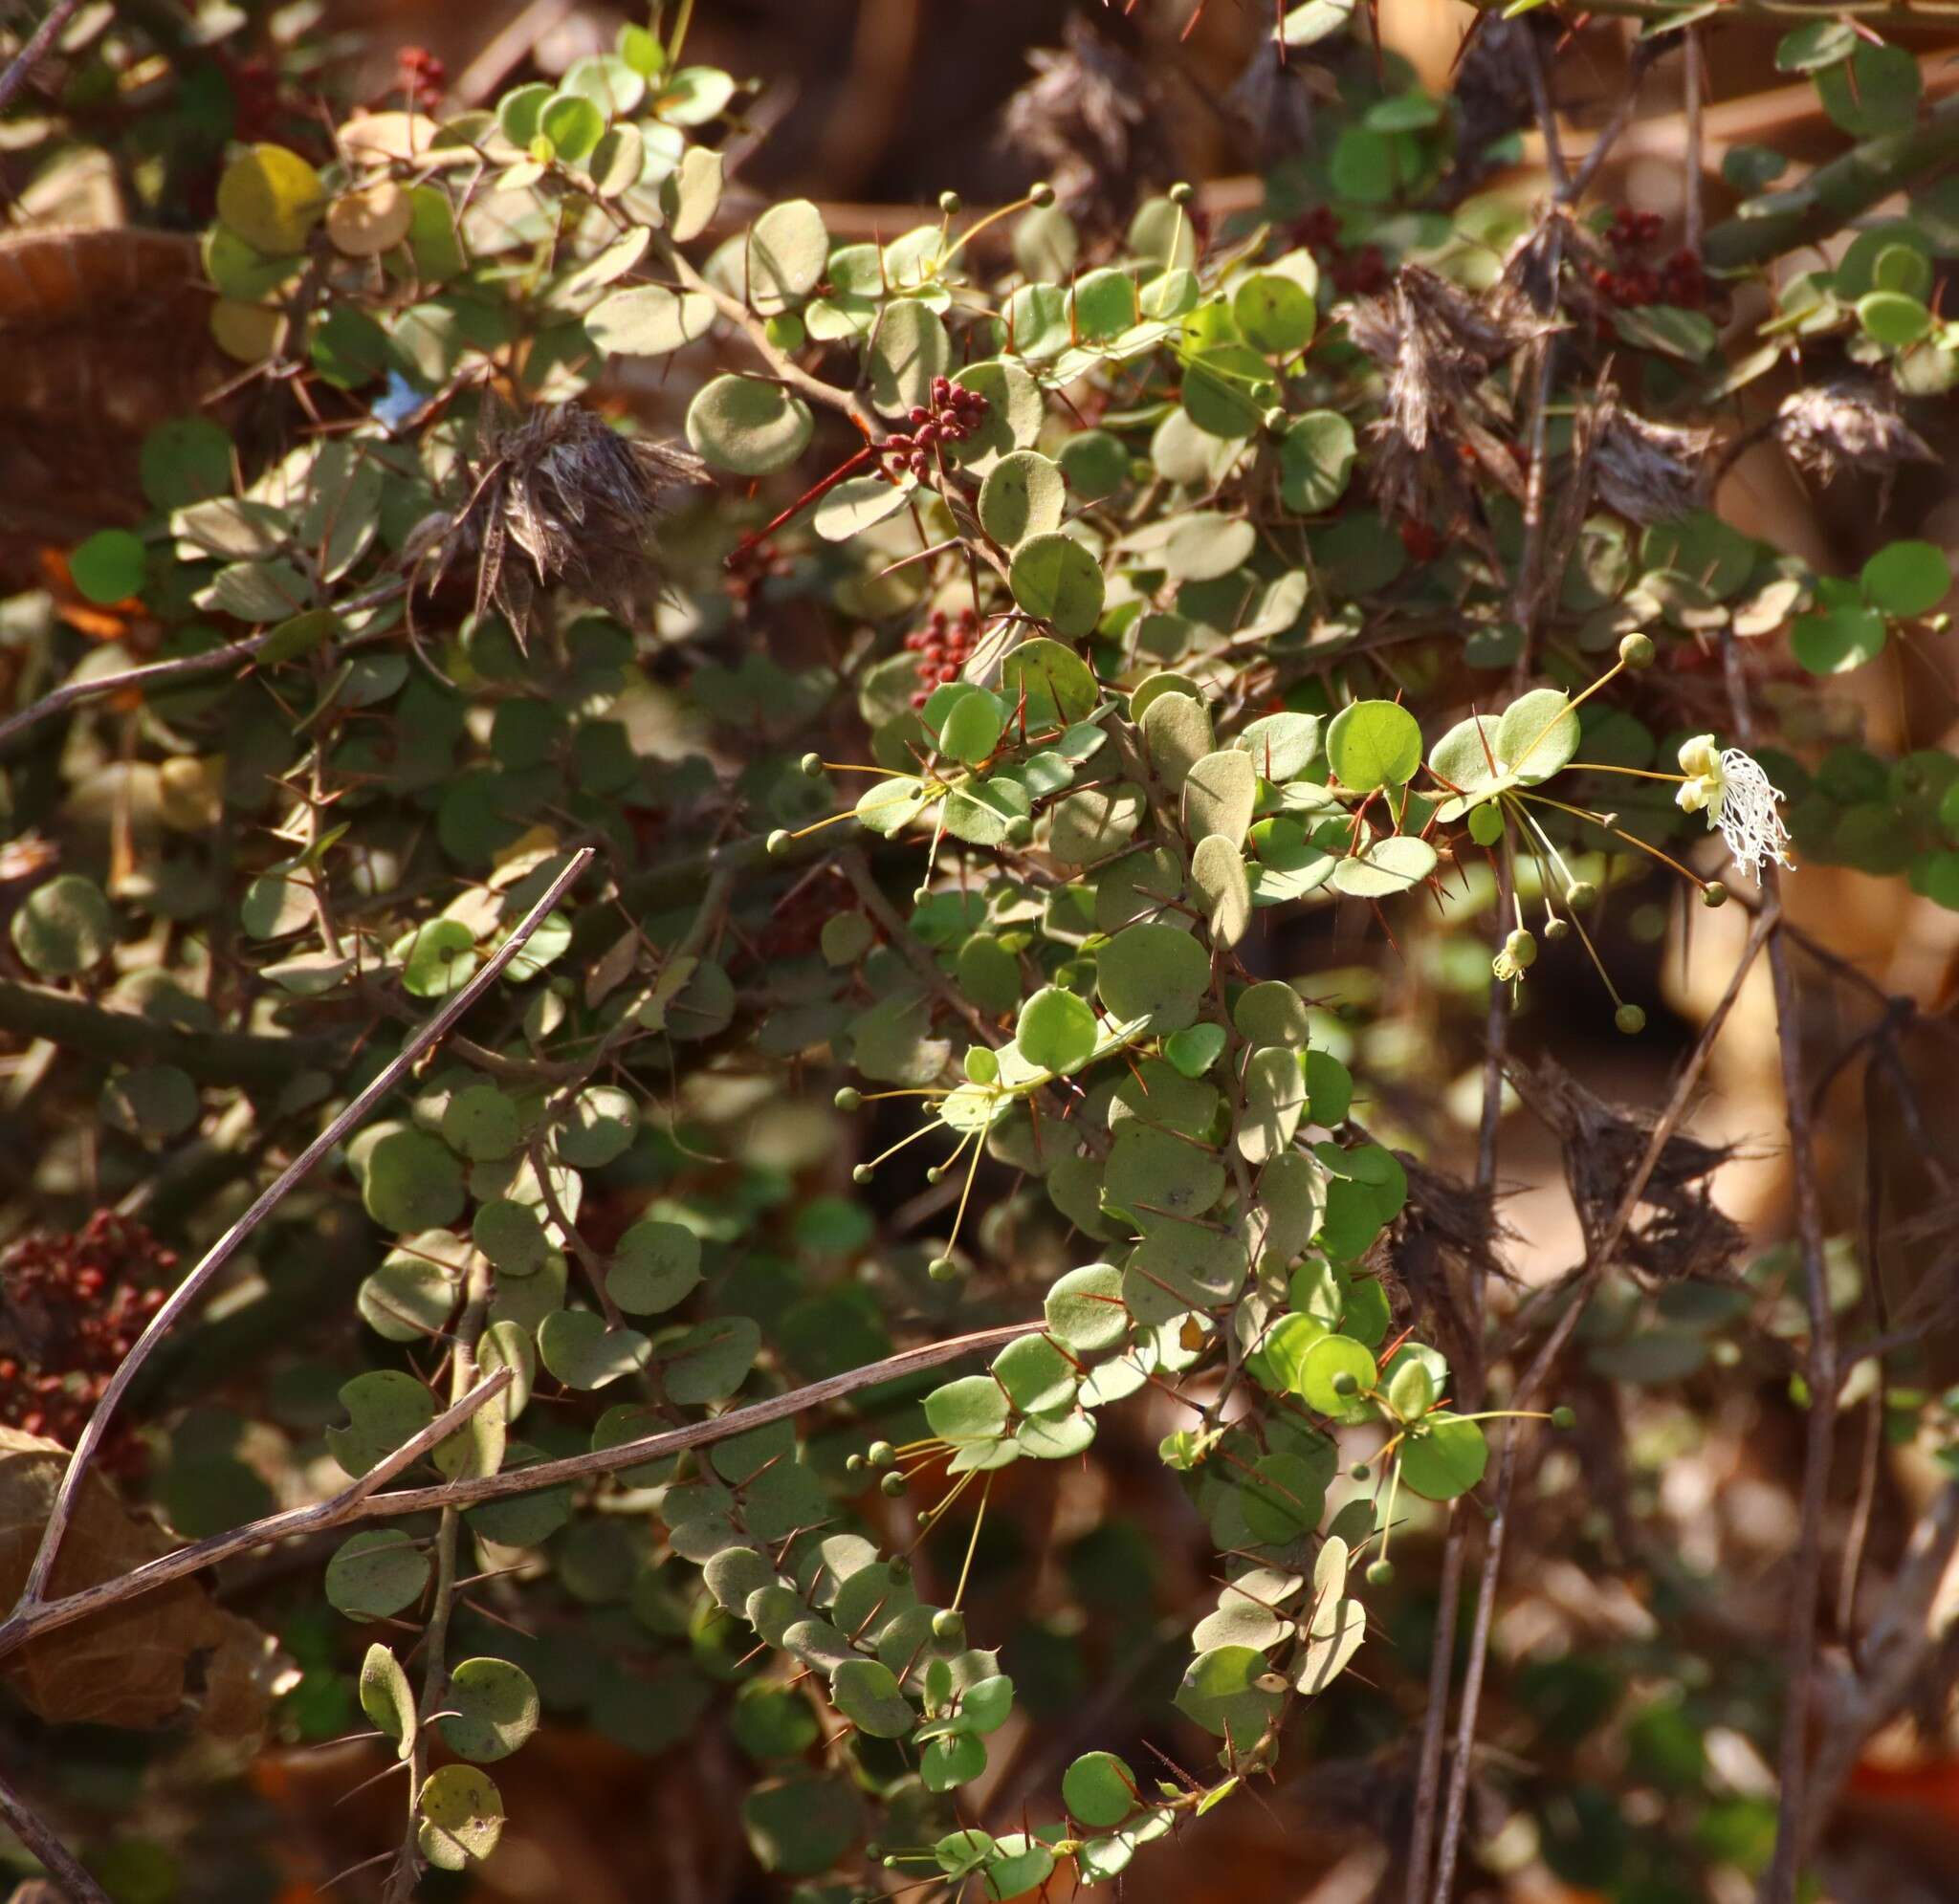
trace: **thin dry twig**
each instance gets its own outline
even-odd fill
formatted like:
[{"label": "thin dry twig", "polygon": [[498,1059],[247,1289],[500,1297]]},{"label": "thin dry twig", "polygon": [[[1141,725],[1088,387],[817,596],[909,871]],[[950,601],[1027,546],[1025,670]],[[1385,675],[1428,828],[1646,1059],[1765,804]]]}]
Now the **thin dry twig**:
[{"label": "thin dry twig", "polygon": [[0,110],[4,110],[77,11],[81,0],[57,0],[55,4],[15,57],[0,75]]},{"label": "thin dry twig", "polygon": [[0,1641],[40,1602],[88,1470],[117,1408],[148,1356],[198,1299],[213,1278],[292,1190],[389,1094],[424,1053],[433,1047],[498,977],[594,859],[593,848],[582,848],[553,881],[528,913],[468,983],[406,1043],[401,1051],[324,1128],[217,1241],[157,1311],[106,1387],[72,1454],[12,1618],[0,1630]]},{"label": "thin dry twig", "polygon": [[124,1574],[14,1612],[0,1629],[0,1658],[41,1633],[90,1616],[238,1555],[299,1535],[322,1532],[362,1521],[458,1508],[568,1482],[604,1477],[645,1461],[715,1443],[840,1398],[861,1389],[917,1373],[974,1352],[998,1347],[1044,1325],[1037,1320],[998,1325],[915,1347],[711,1418],[604,1449],[480,1477],[385,1494],[376,1491],[419,1454],[452,1432],[473,1407],[502,1385],[507,1371],[497,1373],[394,1454],[332,1500],[268,1516],[224,1534],[208,1537]]},{"label": "thin dry twig", "polygon": [[45,1869],[54,1883],[72,1904],[112,1904],[108,1895],[68,1849],[56,1833],[4,1778],[0,1778],[0,1817]]},{"label": "thin dry twig", "polygon": [[[1511,1403],[1512,1409],[1527,1409],[1577,1325],[1593,1287],[1614,1261],[1652,1175],[1686,1110],[1714,1044],[1764,944],[1771,943],[1781,916],[1779,898],[1768,894],[1723,996],[1706,1021],[1650,1135],[1644,1155],[1629,1179],[1613,1220],[1576,1276],[1562,1314],[1520,1380]],[[1431,1893],[1434,1904],[1448,1904],[1466,1812],[1468,1780],[1489,1636],[1507,1538],[1520,1435],[1513,1427],[1504,1445],[1469,1648],[1436,1882]]]},{"label": "thin dry twig", "polygon": [[[1803,1076],[1796,990],[1787,947],[1778,932],[1770,932],[1768,948],[1790,1148],[1790,1166],[1810,1339],[1804,1368],[1809,1390],[1798,1543],[1789,1590],[1790,1627],[1775,1848],[1760,1893],[1766,1904],[1793,1904],[1805,1845],[1803,1792],[1822,1565],[1822,1524],[1830,1477],[1840,1370],[1826,1270],[1823,1222],[1815,1162],[1811,1107]],[[1723,664],[1732,724],[1739,746],[1751,746],[1753,726],[1738,646],[1730,632],[1723,631]],[[1780,916],[1779,868],[1770,860],[1761,868],[1763,919]]]}]

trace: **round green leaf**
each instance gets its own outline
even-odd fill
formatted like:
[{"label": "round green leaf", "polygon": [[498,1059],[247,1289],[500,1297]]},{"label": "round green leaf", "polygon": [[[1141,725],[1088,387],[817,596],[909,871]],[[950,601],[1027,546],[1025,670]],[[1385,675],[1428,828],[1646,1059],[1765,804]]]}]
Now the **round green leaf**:
[{"label": "round green leaf", "polygon": [[576,1169],[601,1169],[628,1150],[639,1128],[638,1102],[631,1094],[617,1086],[598,1085],[583,1089],[573,1101],[555,1137],[555,1149],[561,1160]]},{"label": "round green leaf", "polygon": [[1122,1273],[1111,1265],[1097,1263],[1070,1270],[1051,1285],[1044,1305],[1045,1320],[1053,1336],[1078,1354],[1091,1354],[1118,1346],[1127,1338],[1130,1317],[1121,1300]]},{"label": "round green leaf", "polygon": [[460,1155],[476,1162],[492,1161],[509,1155],[522,1141],[522,1121],[517,1103],[492,1083],[470,1084],[452,1093],[444,1108],[441,1125],[443,1140]]},{"label": "round green leaf", "polygon": [[504,1816],[499,1791],[487,1775],[472,1765],[458,1763],[443,1766],[428,1779],[416,1800],[421,1822],[418,1832],[419,1848],[431,1865],[446,1871],[463,1871],[471,1860],[488,1858],[500,1837]]},{"label": "round green leaf", "polygon": [[568,1387],[581,1390],[597,1390],[645,1366],[651,1352],[649,1339],[632,1328],[608,1329],[603,1317],[583,1310],[560,1310],[545,1319],[538,1332],[539,1356],[548,1371]]},{"label": "round green leaf", "polygon": [[419,1129],[407,1128],[385,1134],[367,1153],[362,1198],[370,1217],[386,1229],[407,1233],[448,1227],[461,1213],[466,1200],[462,1164],[441,1140]]},{"label": "round green leaf", "polygon": [[115,943],[115,924],[108,902],[95,883],[77,874],[63,874],[42,884],[31,892],[11,918],[11,932],[15,951],[30,969],[42,976],[73,976],[91,969],[109,953]]},{"label": "round green leaf", "polygon": [[[1301,1366],[1298,1392],[1317,1413],[1333,1417],[1344,1416],[1354,1409],[1356,1399],[1374,1388],[1377,1380],[1376,1363],[1367,1348],[1350,1337],[1336,1334],[1323,1337],[1309,1346]],[[1342,1394],[1333,1385],[1338,1376],[1351,1376],[1356,1386],[1353,1395]]]},{"label": "round green leaf", "polygon": [[605,131],[605,115],[583,94],[561,92],[544,103],[538,120],[539,132],[553,142],[558,158],[574,164],[591,155]]},{"label": "round green leaf", "polygon": [[1047,1071],[1066,1074],[1086,1062],[1095,1048],[1098,1030],[1093,1011],[1076,993],[1049,985],[1033,994],[1020,1009],[1015,1040],[1020,1052],[1031,1064]]},{"label": "round green leaf", "polygon": [[860,1800],[848,1782],[803,1774],[755,1786],[742,1801],[741,1819],[749,1848],[764,1871],[790,1876],[803,1876],[825,1871],[841,1859],[858,1838],[863,1825]]},{"label": "round green leaf", "polygon": [[929,405],[933,380],[948,371],[953,358],[949,337],[940,318],[920,300],[904,298],[888,301],[871,337],[867,363],[871,403],[883,415],[900,416],[913,406]]},{"label": "round green leaf", "polygon": [[1261,273],[1244,279],[1233,296],[1232,313],[1241,335],[1256,349],[1270,356],[1288,356],[1300,350],[1312,339],[1316,317],[1313,297],[1295,278],[1276,273]]},{"label": "round green leaf", "polygon": [[426,998],[443,997],[460,988],[473,973],[477,962],[473,930],[460,920],[439,917],[417,930],[407,952],[403,975],[404,987],[413,996]]},{"label": "round green leaf", "polygon": [[978,1375],[948,1382],[927,1395],[923,1405],[927,1422],[933,1433],[947,1441],[957,1443],[993,1440],[1004,1433],[1009,1412],[1008,1395],[991,1375]]},{"label": "round green leaf", "polygon": [[1110,1015],[1121,1024],[1144,1018],[1148,1030],[1160,1034],[1174,1033],[1192,1023],[1210,982],[1210,958],[1193,935],[1172,927],[1146,922],[1127,927],[1099,952],[1097,963],[1097,993]]},{"label": "round green leaf", "polygon": [[530,1676],[516,1665],[495,1657],[465,1659],[452,1670],[442,1701],[451,1715],[438,1721],[445,1743],[461,1758],[478,1762],[491,1762],[510,1755],[523,1745],[538,1728],[540,1699]]},{"label": "round green leaf", "polygon": [[197,1122],[201,1107],[197,1086],[187,1074],[172,1064],[146,1065],[116,1075],[104,1084],[100,1105],[105,1121],[133,1136],[155,1144],[185,1133]]},{"label": "round green leaf", "polygon": [[595,345],[607,355],[660,356],[705,337],[716,315],[712,298],[699,292],[677,293],[663,286],[630,286],[608,294],[584,317],[584,328]]},{"label": "round green leaf", "polygon": [[482,1205],[473,1222],[473,1240],[500,1273],[519,1277],[531,1276],[543,1267],[553,1249],[535,1210],[529,1205],[507,1199],[495,1199]]},{"label": "round green leaf", "polygon": [[901,1692],[897,1678],[888,1667],[870,1658],[852,1658],[840,1664],[831,1677],[832,1703],[863,1733],[872,1738],[897,1738],[909,1734],[916,1722],[915,1711]]},{"label": "round green leaf", "polygon": [[1400,1454],[1400,1473],[1404,1483],[1420,1496],[1438,1501],[1453,1499],[1481,1481],[1487,1462],[1487,1444],[1479,1423],[1444,1412],[1425,1415],[1420,1429],[1403,1442]]},{"label": "round green leaf", "polygon": [[1065,1806],[1074,1820],[1091,1828],[1104,1829],[1119,1825],[1136,1809],[1138,1787],[1134,1774],[1123,1760],[1109,1752],[1095,1751],[1077,1758],[1063,1775],[1062,1795]]},{"label": "round green leaf", "polygon": [[319,174],[302,157],[278,145],[263,143],[252,147],[226,166],[217,186],[216,210],[224,224],[262,254],[276,255],[299,252],[325,206],[325,191]]},{"label": "round green leaf", "polygon": [[125,530],[114,529],[99,531],[78,545],[70,556],[70,574],[77,589],[90,602],[108,606],[140,594],[145,580],[146,554],[142,540]]},{"label": "round green leaf", "polygon": [[988,535],[1009,550],[1032,535],[1045,535],[1057,530],[1062,520],[1067,489],[1060,465],[1034,450],[1016,449],[1001,457],[985,476],[979,498],[980,520]]},{"label": "round green leaf", "polygon": [[1240,1501],[1246,1525],[1257,1541],[1274,1544],[1288,1544],[1317,1526],[1325,1506],[1325,1477],[1321,1469],[1302,1456],[1281,1451],[1259,1457],[1240,1492]]},{"label": "round green leaf", "polygon": [[764,475],[784,468],[801,456],[813,432],[813,420],[805,404],[778,385],[732,374],[715,377],[696,393],[687,414],[686,432],[692,448],[714,467],[739,475]]},{"label": "round green leaf", "polygon": [[1865,596],[1874,605],[1892,616],[1910,617],[1928,613],[1942,602],[1951,587],[1951,571],[1945,552],[1932,543],[1920,540],[1904,540],[1892,543],[1873,556],[1864,565],[1860,578]]},{"label": "round green leaf", "polygon": [[1846,606],[1796,617],[1791,627],[1791,649],[1799,665],[1812,674],[1824,675],[1845,672],[1865,665],[1882,651],[1888,635],[1882,616],[1873,608]]},{"label": "round green leaf", "polygon": [[1405,709],[1385,700],[1365,700],[1350,704],[1335,716],[1326,735],[1327,758],[1343,785],[1356,792],[1369,792],[1385,785],[1403,785],[1421,763],[1420,728]]},{"label": "round green leaf", "polygon": [[828,249],[828,238],[820,210],[810,200],[797,199],[776,204],[759,217],[748,233],[746,251],[749,295],[754,308],[765,316],[780,312],[812,292],[822,278]]},{"label": "round green leaf", "polygon": [[430,1573],[428,1556],[399,1527],[358,1532],[343,1543],[327,1563],[323,1586],[329,1603],[341,1613],[359,1621],[392,1616],[420,1598]]},{"label": "round green leaf", "polygon": [[606,1276],[606,1288],[622,1309],[634,1314],[661,1313],[676,1305],[700,1280],[701,1245],[693,1231],[680,1224],[649,1218],[628,1228],[621,1237]]},{"label": "round green leaf", "polygon": [[1031,536],[1015,550],[1010,569],[1010,584],[1016,602],[1026,614],[1050,624],[1062,637],[1078,638],[1091,633],[1101,614],[1106,592],[1102,570],[1090,551],[1068,535],[1053,532]]},{"label": "round green leaf", "polygon": [[1933,323],[1931,313],[1921,300],[1896,290],[1873,290],[1858,299],[1856,307],[1860,325],[1875,341],[1897,349],[1919,341],[1929,334]]}]

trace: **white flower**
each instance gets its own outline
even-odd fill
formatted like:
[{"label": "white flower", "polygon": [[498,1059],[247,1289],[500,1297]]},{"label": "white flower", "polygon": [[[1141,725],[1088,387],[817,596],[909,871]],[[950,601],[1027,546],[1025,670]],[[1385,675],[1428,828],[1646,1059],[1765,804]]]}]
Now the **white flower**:
[{"label": "white flower", "polygon": [[1737,866],[1754,875],[1771,860],[1784,866],[1794,866],[1785,850],[1789,836],[1777,805],[1781,798],[1759,762],[1741,749],[1717,750],[1711,733],[1689,738],[1679,751],[1679,764],[1687,777],[1676,794],[1676,802],[1684,812],[1706,811],[1710,828],[1718,828]]},{"label": "white flower", "polygon": [[1688,777],[1676,794],[1677,805],[1685,812],[1696,812],[1712,807],[1714,817],[1718,817],[1725,790],[1722,757],[1711,733],[1705,733],[1687,740],[1679,751],[1679,765]]}]

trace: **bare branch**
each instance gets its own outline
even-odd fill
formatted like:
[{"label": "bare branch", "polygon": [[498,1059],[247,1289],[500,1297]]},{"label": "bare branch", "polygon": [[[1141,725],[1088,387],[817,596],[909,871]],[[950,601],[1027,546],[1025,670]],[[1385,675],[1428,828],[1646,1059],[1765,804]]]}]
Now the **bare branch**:
[{"label": "bare branch", "polygon": [[282,1200],[393,1089],[426,1051],[431,1049],[497,978],[589,864],[594,851],[585,847],[575,854],[523,919],[469,982],[405,1044],[401,1052],[344,1107],[210,1249],[155,1314],[108,1384],[81,1433],[62,1479],[13,1618],[0,1632],[5,1634],[41,1600],[86,1473],[121,1400],[150,1353],[198,1299],[214,1276]]},{"label": "bare branch", "polygon": [[81,0],[57,0],[55,4],[15,57],[0,75],[0,110],[4,110],[77,11]]},{"label": "bare branch", "polygon": [[45,1868],[55,1886],[74,1904],[111,1904],[110,1898],[52,1828],[5,1779],[0,1777],[0,1817]]},{"label": "bare branch", "polygon": [[368,1520],[455,1508],[611,1474],[639,1463],[717,1442],[840,1398],[858,1390],[923,1371],[971,1353],[998,1347],[1043,1325],[1035,1320],[994,1326],[913,1348],[711,1418],[605,1449],[486,1476],[386,1494],[376,1492],[380,1485],[452,1431],[477,1404],[503,1385],[508,1372],[500,1370],[349,1488],[326,1501],[268,1516],[225,1534],[209,1537],[123,1574],[55,1599],[18,1608],[0,1629],[0,1658],[38,1635],[99,1612],[229,1559],[295,1536],[313,1534]]}]

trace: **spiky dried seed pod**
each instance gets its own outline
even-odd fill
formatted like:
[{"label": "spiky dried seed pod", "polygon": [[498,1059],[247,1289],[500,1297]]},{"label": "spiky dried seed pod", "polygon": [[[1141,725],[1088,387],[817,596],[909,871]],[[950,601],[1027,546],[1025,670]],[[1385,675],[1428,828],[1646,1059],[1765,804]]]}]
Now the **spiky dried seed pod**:
[{"label": "spiky dried seed pod", "polygon": [[410,569],[432,557],[432,587],[458,555],[476,557],[476,613],[495,606],[521,634],[535,587],[561,582],[615,613],[628,617],[659,585],[649,543],[650,528],[674,490],[705,480],[705,465],[678,446],[625,437],[595,413],[578,405],[538,405],[513,422],[495,398],[485,398],[476,456],[460,459],[467,498],[459,509],[423,524],[403,556]]},{"label": "spiky dried seed pod", "polygon": [[1622,408],[1608,399],[1600,406],[1592,468],[1596,493],[1608,508],[1641,526],[1678,519],[1705,500],[1712,430],[1669,426],[1653,422]]},{"label": "spiky dried seed pod", "polygon": [[1886,384],[1868,379],[1846,379],[1798,389],[1783,400],[1778,412],[1775,431],[1797,467],[1826,485],[1843,471],[1878,475],[1888,480],[1905,461],[1936,462],[1936,454],[1907,424],[1899,409],[1895,394]]},{"label": "spiky dried seed pod", "polygon": [[1490,428],[1504,420],[1500,401],[1482,387],[1495,366],[1540,333],[1543,327],[1522,313],[1505,313],[1479,302],[1466,292],[1420,265],[1403,265],[1391,291],[1379,298],[1355,298],[1347,317],[1351,337],[1388,375],[1384,416],[1370,427],[1377,443],[1374,485],[1385,512],[1452,528],[1469,513],[1470,492],[1460,452],[1466,449],[1491,476],[1515,485],[1516,469]]},{"label": "spiky dried seed pod", "polygon": [[1156,123],[1149,79],[1141,68],[1079,12],[1068,17],[1061,49],[1037,49],[1027,55],[1035,75],[1010,98],[1001,119],[1002,142],[1035,160],[1066,210],[1080,223],[1097,231],[1115,229],[1147,178],[1167,176],[1172,169]]}]

